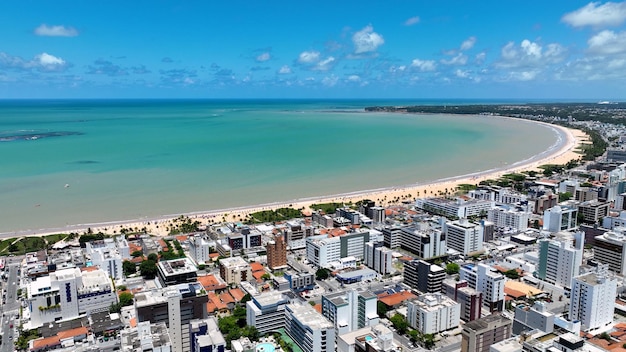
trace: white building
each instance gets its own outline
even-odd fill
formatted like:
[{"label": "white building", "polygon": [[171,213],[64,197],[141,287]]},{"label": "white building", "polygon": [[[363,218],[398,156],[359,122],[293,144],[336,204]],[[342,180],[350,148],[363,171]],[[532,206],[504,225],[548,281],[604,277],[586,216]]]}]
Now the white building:
[{"label": "white building", "polygon": [[409,325],[424,334],[436,334],[451,329],[458,328],[460,319],[460,304],[440,293],[433,294],[425,294],[421,295],[415,300],[407,302],[407,321]]},{"label": "white building", "polygon": [[447,250],[445,235],[441,229],[431,228],[430,224],[424,223],[419,223],[414,226],[402,228],[401,237],[401,247],[415,254],[420,259],[428,259],[445,255]]},{"label": "white building", "polygon": [[371,241],[365,244],[364,263],[370,268],[374,270],[378,273],[382,275],[388,274],[392,272],[392,267],[393,251],[388,248],[384,247],[382,242],[375,242]]},{"label": "white building", "polygon": [[591,272],[574,278],[572,281],[572,288],[570,298],[570,304],[569,317],[570,321],[576,320],[580,321],[584,330],[592,330],[605,327],[613,323],[614,309],[617,292],[617,280],[609,274],[608,269],[606,265],[600,265],[595,272]]},{"label": "white building", "polygon": [[306,238],[306,248],[307,260],[316,267],[325,268],[330,267],[331,262],[338,262],[341,257],[341,242],[339,237],[330,238],[325,235],[319,235]]},{"label": "white building", "polygon": [[131,257],[128,243],[124,236],[116,236],[118,237],[92,241],[86,243],[85,251],[87,258],[93,265],[98,267],[105,271],[111,277],[115,280],[121,280],[124,278],[123,273],[123,268],[122,264],[124,260],[129,260]]},{"label": "white building", "polygon": [[71,320],[96,310],[107,309],[118,300],[110,278],[103,270],[99,269],[91,271],[82,272],[77,268],[70,268],[56,271],[45,277],[40,277],[29,283],[27,291],[28,295],[28,308],[30,312],[30,329],[37,328],[47,323],[58,321]]},{"label": "white building", "polygon": [[359,351],[378,352],[389,352],[395,350],[395,346],[393,344],[393,331],[381,323],[373,327],[367,327],[353,331],[337,336],[337,352],[355,352]]},{"label": "white building", "polygon": [[460,269],[460,280],[464,280],[468,282],[469,287],[483,293],[483,304],[487,306],[490,311],[502,311],[504,306],[504,288],[507,278],[488,265],[481,263],[477,265],[471,264],[464,265]]},{"label": "white building", "polygon": [[239,257],[231,257],[229,258],[224,258],[219,261],[220,267],[220,275],[224,281],[228,284],[238,284],[243,281],[247,281],[252,280],[252,271],[250,265],[243,258]]},{"label": "white building", "polygon": [[358,292],[352,289],[352,291],[327,294],[322,296],[322,315],[328,319],[335,327],[337,334],[342,334],[368,326],[373,326],[379,323],[379,317],[377,313],[377,296],[368,291]]},{"label": "white building", "polygon": [[197,264],[204,264],[210,262],[210,256],[209,258],[210,250],[210,242],[203,236],[194,236],[189,238],[189,252],[191,257],[195,262]]},{"label": "white building", "polygon": [[559,232],[556,239],[542,239],[538,241],[539,253],[539,260],[536,273],[536,276],[545,281],[565,288],[571,288],[572,277],[579,275],[579,269],[582,264],[584,248],[584,233],[580,232],[574,234]]},{"label": "white building", "polygon": [[335,330],[333,324],[308,304],[289,304],[285,306],[285,331],[297,345],[301,348],[303,352],[335,352]]},{"label": "white building", "polygon": [[577,226],[577,210],[574,206],[558,205],[554,207],[549,209],[544,212],[543,223],[543,230],[554,232],[567,231],[574,230]]},{"label": "white building", "polygon": [[482,251],[483,249],[483,228],[478,224],[472,223],[465,219],[458,220],[447,222],[445,227],[446,239],[446,244],[448,248],[453,249],[465,255]]},{"label": "white building", "polygon": [[168,352],[172,351],[172,348],[168,331],[165,323],[160,323],[152,324],[149,322],[139,322],[136,327],[121,330],[121,351],[146,352]]},{"label": "white building", "polygon": [[524,232],[528,227],[528,223],[531,212],[520,207],[505,205],[500,205],[488,211],[488,221],[493,222],[497,228],[509,228]]},{"label": "white building", "polygon": [[432,213],[449,217],[465,218],[473,216],[479,216],[487,213],[488,210],[492,208],[494,203],[492,201],[472,199],[466,200],[459,198],[455,200],[450,200],[443,198],[422,198],[416,200],[416,208]]},{"label": "white building", "polygon": [[289,303],[289,298],[281,293],[276,291],[269,291],[259,295],[253,296],[251,300],[246,303],[246,322],[248,326],[255,326],[261,335],[269,332],[284,328],[285,318],[285,305]]}]

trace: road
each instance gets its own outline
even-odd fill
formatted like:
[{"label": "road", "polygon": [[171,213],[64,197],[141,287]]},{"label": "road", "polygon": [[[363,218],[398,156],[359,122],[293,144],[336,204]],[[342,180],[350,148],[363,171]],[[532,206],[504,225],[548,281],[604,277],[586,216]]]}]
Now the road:
[{"label": "road", "polygon": [[443,346],[436,350],[439,352],[447,352],[460,351],[461,349],[461,343],[460,341],[449,345]]},{"label": "road", "polygon": [[0,322],[1,323],[2,343],[0,346],[0,352],[10,352],[14,351],[14,342],[18,337],[15,331],[19,323],[19,319],[16,319],[16,315],[19,314],[19,309],[20,303],[17,298],[18,280],[17,272],[19,267],[19,263],[9,263],[10,257],[7,261],[8,275],[7,282],[3,285],[3,289],[6,289],[6,301],[2,308],[3,315]]}]

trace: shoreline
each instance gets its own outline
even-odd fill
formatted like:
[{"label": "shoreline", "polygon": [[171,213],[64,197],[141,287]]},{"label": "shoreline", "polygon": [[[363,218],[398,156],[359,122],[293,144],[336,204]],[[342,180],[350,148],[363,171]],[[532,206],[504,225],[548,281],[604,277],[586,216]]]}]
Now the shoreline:
[{"label": "shoreline", "polygon": [[[543,125],[553,130],[557,136],[556,142],[544,151],[529,158],[487,170],[447,177],[421,183],[356,191],[331,195],[325,195],[230,208],[163,215],[159,216],[85,224],[78,224],[61,227],[23,230],[0,233],[0,238],[6,238],[28,236],[43,236],[56,233],[85,232],[90,228],[93,232],[118,233],[122,229],[141,229],[145,227],[150,234],[163,236],[168,234],[167,227],[172,224],[174,220],[182,215],[199,222],[203,226],[224,220],[230,222],[243,220],[249,214],[265,210],[274,210],[279,208],[288,207],[299,209],[303,208],[304,213],[311,212],[311,204],[335,202],[353,203],[366,199],[374,200],[378,205],[386,206],[394,199],[402,200],[420,198],[430,196],[437,196],[441,193],[454,190],[459,184],[477,184],[482,180],[500,178],[503,174],[533,170],[537,171],[539,166],[547,164],[564,164],[571,160],[578,160],[582,156],[576,152],[579,146],[588,140],[588,136],[580,130],[568,128],[539,121],[529,120],[523,120],[529,123],[533,123]],[[491,117],[520,120],[516,118],[496,115]]]}]

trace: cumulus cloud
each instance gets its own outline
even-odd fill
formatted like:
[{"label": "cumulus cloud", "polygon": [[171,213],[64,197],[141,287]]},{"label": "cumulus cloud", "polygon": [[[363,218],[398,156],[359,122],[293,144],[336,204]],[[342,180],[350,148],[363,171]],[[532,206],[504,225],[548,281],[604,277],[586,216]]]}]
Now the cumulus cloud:
[{"label": "cumulus cloud", "polygon": [[300,54],[298,58],[298,62],[302,64],[312,64],[318,62],[320,59],[320,53],[316,51],[305,51],[301,53]]},{"label": "cumulus cloud", "polygon": [[442,58],[441,63],[442,63],[446,65],[461,65],[461,66],[466,64],[468,60],[467,56],[461,53],[458,53],[457,55],[447,60]]},{"label": "cumulus cloud", "polygon": [[474,46],[476,42],[476,37],[472,36],[462,42],[460,49],[462,51],[468,50],[474,47]]},{"label": "cumulus cloud", "polygon": [[481,52],[481,53],[476,54],[475,59],[475,63],[479,65],[485,62],[486,58],[486,54],[485,52]]},{"label": "cumulus cloud", "polygon": [[501,50],[501,57],[499,61],[496,65],[499,67],[541,67],[550,64],[560,62],[563,60],[566,54],[566,50],[559,44],[553,43],[549,44],[544,48],[538,43],[525,39],[518,46],[513,42],[507,43]]},{"label": "cumulus cloud", "polygon": [[378,47],[384,44],[384,38],[379,34],[374,32],[372,26],[368,25],[361,30],[356,32],[352,37],[352,40],[355,48],[354,53],[357,54],[363,54],[372,52],[376,51]]},{"label": "cumulus cloud", "polygon": [[291,68],[287,65],[283,65],[278,71],[278,74],[288,74],[292,73],[292,72]]},{"label": "cumulus cloud", "polygon": [[94,61],[93,65],[88,66],[87,74],[91,74],[104,75],[112,77],[121,76],[125,76],[129,74],[127,69],[115,64],[110,61],[102,59],[97,59],[99,60]]},{"label": "cumulus cloud", "polygon": [[361,81],[361,77],[357,75],[350,75],[347,77],[347,81],[352,82],[359,82]]},{"label": "cumulus cloud", "polygon": [[418,16],[413,16],[415,17],[408,18],[404,23],[405,26],[411,26],[416,24],[420,22],[420,17]]},{"label": "cumulus cloud", "polygon": [[329,57],[319,62],[314,66],[311,68],[314,70],[323,71],[327,71],[331,69],[333,67],[336,60],[334,57],[330,56]]},{"label": "cumulus cloud", "polygon": [[34,33],[39,36],[52,36],[69,37],[73,37],[79,34],[77,30],[72,27],[67,27],[60,25],[49,26],[45,24],[42,24],[36,28],[35,27]]},{"label": "cumulus cloud", "polygon": [[610,30],[603,30],[592,37],[587,41],[589,53],[601,55],[613,55],[615,54],[626,53],[626,31],[616,33]]},{"label": "cumulus cloud", "polygon": [[33,59],[29,60],[25,60],[18,56],[13,56],[3,52],[0,52],[0,68],[15,70],[23,70],[27,71],[32,70],[36,70],[42,72],[61,72],[67,69],[70,65],[63,59],[47,53],[45,52],[35,55]]},{"label": "cumulus cloud", "polygon": [[468,78],[469,76],[469,71],[465,71],[460,69],[458,69],[455,71],[455,75],[460,78]]},{"label": "cumulus cloud", "polygon": [[339,79],[338,77],[334,75],[329,75],[331,76],[324,77],[322,80],[322,84],[329,87],[333,87],[334,86],[338,83]]},{"label": "cumulus cloud", "polygon": [[416,68],[423,72],[426,72],[435,71],[436,67],[436,65],[435,61],[431,60],[426,60],[414,59],[411,64],[410,66],[414,68]]},{"label": "cumulus cloud", "polygon": [[327,71],[333,68],[336,63],[336,59],[332,56],[326,58],[322,58],[321,54],[316,51],[303,51],[299,56],[297,60],[298,64],[302,65],[302,67],[309,70],[318,71]]},{"label": "cumulus cloud", "polygon": [[271,56],[269,52],[264,52],[256,56],[255,60],[258,62],[263,62],[267,61],[271,59]]},{"label": "cumulus cloud", "polygon": [[161,80],[164,84],[171,85],[181,85],[186,86],[191,85],[196,83],[197,72],[195,70],[179,69],[173,69],[169,70],[160,70],[159,72],[161,75]]},{"label": "cumulus cloud", "polygon": [[608,2],[602,5],[598,2],[591,2],[583,7],[572,12],[565,14],[562,18],[563,22],[574,27],[580,27],[589,26],[598,28],[601,27],[620,26],[626,19],[626,2],[618,2],[620,3]]}]

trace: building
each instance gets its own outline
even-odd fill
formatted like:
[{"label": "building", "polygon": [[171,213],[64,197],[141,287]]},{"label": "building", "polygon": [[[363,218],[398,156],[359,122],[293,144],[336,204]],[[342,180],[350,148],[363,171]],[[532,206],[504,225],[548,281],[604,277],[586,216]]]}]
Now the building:
[{"label": "building", "polygon": [[456,200],[451,200],[444,198],[421,198],[416,200],[416,208],[438,215],[441,215],[450,218],[466,218],[474,216],[480,216],[486,214],[493,206],[493,202],[488,200],[468,199],[457,198]]},{"label": "building", "polygon": [[209,255],[210,253],[210,243],[205,236],[195,235],[197,236],[190,236],[189,241],[189,251],[190,255],[197,265],[202,264],[209,263],[211,260]]},{"label": "building", "polygon": [[289,303],[289,298],[285,295],[279,292],[274,291],[270,291],[252,297],[250,301],[246,302],[246,322],[248,326],[255,326],[261,335],[283,328],[285,323],[285,305]]},{"label": "building", "polygon": [[461,352],[488,352],[491,345],[504,340],[510,338],[512,333],[512,321],[497,313],[469,322],[464,325],[461,333],[462,337],[461,346]]},{"label": "building", "polygon": [[255,229],[250,229],[248,226],[240,228],[238,233],[233,233],[227,236],[227,243],[232,251],[239,251],[243,249],[248,249],[253,247],[257,247],[262,245],[262,236],[261,232]]},{"label": "building", "polygon": [[583,329],[587,331],[602,328],[613,323],[615,300],[617,296],[617,279],[609,274],[607,265],[599,265],[595,271],[576,277],[572,281],[572,288],[570,296],[570,304],[569,317],[570,321],[576,320],[580,321]]},{"label": "building", "polygon": [[204,319],[191,320],[189,324],[190,328],[190,335],[191,347],[190,351],[197,352],[226,352],[226,342],[218,327],[218,318],[212,316]]},{"label": "building", "polygon": [[332,323],[314,309],[308,304],[296,305],[298,304],[289,304],[285,306],[285,331],[292,340],[301,348],[303,352],[335,352],[335,329]]},{"label": "building", "polygon": [[377,312],[377,296],[368,291],[357,292],[355,289],[351,291],[326,294],[322,296],[321,306],[322,314],[335,326],[336,334],[342,334],[368,326],[378,325],[379,319]]},{"label": "building", "polygon": [[197,282],[197,268],[191,259],[185,257],[185,258],[163,261],[159,261],[157,264],[157,276],[162,285],[166,286],[179,284]]},{"label": "building", "polygon": [[306,272],[299,273],[295,273],[290,271],[286,271],[283,276],[288,281],[290,289],[297,292],[305,290],[309,290],[314,288],[315,284],[315,274]]},{"label": "building", "polygon": [[608,231],[594,238],[594,258],[597,262],[608,265],[609,270],[626,277],[626,228],[616,228],[612,231]]},{"label": "building", "polygon": [[393,251],[383,246],[384,242],[375,242],[371,241],[365,244],[364,261],[365,265],[374,270],[378,273],[382,275],[390,274],[392,272],[393,266],[392,268]]},{"label": "building", "polygon": [[482,227],[478,224],[472,223],[466,219],[461,219],[447,222],[445,228],[447,248],[455,250],[465,255],[472,253],[481,252],[483,249],[483,236]]},{"label": "building", "polygon": [[146,352],[168,352],[172,351],[172,347],[168,330],[166,324],[162,322],[160,323],[141,322],[136,325],[138,326],[127,329],[123,329],[121,332],[121,351]]},{"label": "building", "polygon": [[608,216],[611,203],[606,201],[593,200],[578,204],[578,211],[581,215],[584,223],[594,224],[599,222],[604,217]]},{"label": "building", "polygon": [[281,268],[285,268],[287,265],[286,245],[284,240],[282,236],[275,236],[273,240],[269,242],[266,246],[267,252],[267,264],[270,269],[273,270]]},{"label": "building", "polygon": [[330,268],[333,263],[340,262],[342,258],[352,257],[358,260],[363,259],[365,243],[369,242],[369,231],[348,233],[337,237],[329,237],[325,235],[311,236],[306,239],[306,252],[308,261],[316,267],[325,268]]},{"label": "building", "polygon": [[224,258],[219,261],[220,267],[220,275],[224,281],[228,284],[238,284],[244,281],[248,281],[253,279],[252,272],[250,265],[241,257],[232,257],[230,258]]},{"label": "building", "polygon": [[122,264],[124,260],[129,260],[131,257],[129,251],[130,251],[128,243],[124,236],[117,236],[115,239],[111,238],[100,240],[90,241],[85,244],[85,253],[88,260],[94,265],[105,271],[111,277],[115,280],[122,280],[124,277]]},{"label": "building", "polygon": [[113,283],[107,274],[101,269],[82,272],[77,268],[69,268],[55,271],[48,276],[40,277],[28,283],[27,292],[28,309],[30,313],[30,328],[38,328],[47,323],[72,320],[98,310],[107,309],[113,304],[117,303],[118,299],[113,287]]},{"label": "building", "polygon": [[503,228],[514,229],[518,231],[525,231],[528,227],[528,223],[531,212],[521,207],[509,205],[500,205],[489,210],[487,219],[495,224],[496,227]]},{"label": "building", "polygon": [[373,327],[367,327],[353,331],[337,336],[337,352],[390,352],[396,348],[393,344],[393,331],[381,323]]},{"label": "building", "polygon": [[571,288],[572,277],[579,275],[579,269],[582,264],[584,248],[584,232],[578,232],[574,234],[569,233],[559,232],[556,239],[541,239],[538,241],[539,255],[539,261],[535,275],[539,278],[547,282],[566,288]]},{"label": "building", "polygon": [[480,223],[482,234],[483,232],[483,241],[486,242],[494,240],[495,225],[493,222],[487,221],[483,219],[484,220],[480,220],[479,225]]},{"label": "building", "polygon": [[382,228],[382,232],[384,237],[384,245],[389,248],[393,249],[401,247],[401,240],[402,226],[386,226]]},{"label": "building", "polygon": [[422,260],[412,260],[404,264],[404,283],[417,290],[424,293],[430,293],[441,292],[441,285],[446,276],[445,269],[435,264],[432,264]]},{"label": "building", "polygon": [[528,200],[533,203],[532,210],[533,208],[533,213],[539,215],[543,215],[544,211],[553,207],[557,205],[558,201],[558,195],[552,193],[548,194],[543,194]]},{"label": "building", "polygon": [[481,317],[481,309],[483,304],[482,299],[482,293],[470,287],[466,281],[457,281],[453,279],[445,279],[442,284],[442,292],[448,297],[452,299],[460,305],[460,319],[466,322],[475,320]]},{"label": "building", "polygon": [[442,229],[432,228],[428,223],[421,223],[414,226],[402,228],[401,237],[401,247],[416,255],[420,259],[429,259],[446,255],[447,248],[446,241],[446,234],[440,230]]},{"label": "building", "polygon": [[536,301],[533,306],[531,306],[524,304],[518,304],[515,309],[513,324],[512,329],[513,334],[517,335],[535,330],[539,330],[545,333],[551,333],[554,329],[554,325],[555,315],[549,311],[545,303],[541,301]]},{"label": "building", "polygon": [[569,231],[576,229],[577,225],[577,216],[578,212],[576,207],[563,205],[558,207],[558,205],[554,207],[546,210],[543,217],[543,230],[552,232]]},{"label": "building", "polygon": [[483,304],[487,306],[490,312],[498,311],[502,311],[504,307],[504,288],[506,281],[506,277],[486,264],[481,263],[477,265],[471,264],[463,265],[460,269],[460,279],[467,281],[469,286],[483,294]]},{"label": "building", "polygon": [[453,300],[440,293],[434,293],[421,295],[415,300],[407,302],[407,321],[409,325],[423,334],[435,334],[458,327],[460,318],[460,305]]},{"label": "building", "polygon": [[[304,224],[300,221],[295,220],[291,220],[286,222],[286,227],[283,232],[285,241],[287,246],[292,249],[300,249],[305,248],[306,245],[305,238],[313,235],[313,228],[310,226]],[[325,215],[321,215],[317,213],[313,213],[313,222],[318,223],[322,221],[316,221],[316,216],[321,217],[325,221],[323,226],[332,227],[332,217]]]},{"label": "building", "polygon": [[185,352],[191,350],[191,343],[190,324],[192,320],[207,318],[207,310],[206,305],[208,301],[208,296],[200,283],[191,283],[189,284],[181,284],[153,290],[140,292],[135,295],[135,305],[137,322],[165,323],[168,329],[171,341],[173,352]]}]

